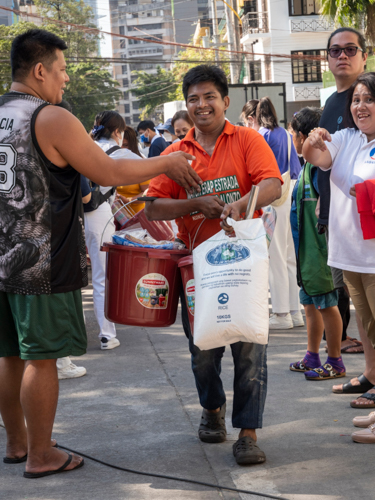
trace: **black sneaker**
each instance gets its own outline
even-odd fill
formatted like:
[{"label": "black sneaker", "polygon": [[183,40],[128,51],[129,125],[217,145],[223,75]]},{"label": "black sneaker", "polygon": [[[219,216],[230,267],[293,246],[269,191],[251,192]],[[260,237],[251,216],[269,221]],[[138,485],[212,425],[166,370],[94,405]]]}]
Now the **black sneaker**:
[{"label": "black sneaker", "polygon": [[233,454],[236,460],[237,464],[242,465],[249,465],[261,463],[265,462],[266,458],[265,453],[259,448],[254,440],[250,436],[246,436],[239,439],[233,444]]},{"label": "black sneaker", "polygon": [[225,420],[226,404],[224,404],[217,413],[211,413],[204,409],[203,410],[201,418],[201,421],[198,432],[199,439],[204,442],[211,443],[218,443],[226,441],[227,430],[226,432]]}]

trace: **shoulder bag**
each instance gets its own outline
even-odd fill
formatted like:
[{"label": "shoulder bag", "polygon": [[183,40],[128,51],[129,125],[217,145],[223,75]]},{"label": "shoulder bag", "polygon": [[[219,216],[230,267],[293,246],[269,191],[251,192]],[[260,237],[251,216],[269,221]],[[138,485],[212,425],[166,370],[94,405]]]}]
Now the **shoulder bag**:
[{"label": "shoulder bag", "polygon": [[[89,184],[91,188],[91,198],[89,202],[83,205],[84,211],[86,213],[91,212],[95,210],[102,204],[108,200],[114,193],[117,187],[113,187],[104,194],[101,191],[99,185],[89,180]],[[114,146],[105,152],[109,156],[118,149],[122,149],[118,146]]]}]

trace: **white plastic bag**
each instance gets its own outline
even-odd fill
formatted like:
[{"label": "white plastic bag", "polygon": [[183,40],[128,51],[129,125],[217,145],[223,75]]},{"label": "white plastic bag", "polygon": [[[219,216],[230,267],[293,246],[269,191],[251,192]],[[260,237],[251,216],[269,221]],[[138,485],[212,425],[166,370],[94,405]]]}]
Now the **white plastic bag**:
[{"label": "white plastic bag", "polygon": [[233,226],[236,234],[236,238],[229,238],[223,230],[197,247],[193,252],[195,292],[194,342],[200,349],[205,350],[228,345],[239,341],[263,344],[268,344],[269,317],[268,296],[268,284],[269,262],[265,228],[261,219],[257,219],[238,221],[228,219],[228,223]]}]

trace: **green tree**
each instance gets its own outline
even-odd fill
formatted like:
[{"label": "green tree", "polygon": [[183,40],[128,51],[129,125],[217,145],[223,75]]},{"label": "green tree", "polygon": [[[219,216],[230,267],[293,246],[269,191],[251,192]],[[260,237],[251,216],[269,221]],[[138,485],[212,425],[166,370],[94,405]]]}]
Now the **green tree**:
[{"label": "green tree", "polygon": [[148,117],[153,114],[157,107],[167,102],[176,100],[176,88],[180,84],[176,82],[173,72],[163,69],[158,65],[156,74],[151,74],[145,71],[134,71],[131,73],[137,75],[137,78],[134,83],[135,87],[131,89],[132,94],[139,98],[139,104],[142,109],[141,118]]},{"label": "green tree", "polygon": [[[176,82],[182,82],[184,76],[188,70],[195,66],[202,64],[217,64],[215,58],[215,51],[191,48],[186,48],[188,49],[179,52],[178,55],[179,60],[173,64],[173,73]],[[219,53],[220,65],[224,71],[227,77],[229,77],[230,72],[227,53],[222,52]],[[175,100],[185,100],[182,91],[182,83],[180,83],[176,90],[175,96]]]},{"label": "green tree", "polygon": [[[178,61],[174,62],[171,70],[166,70],[158,66],[156,74],[151,74],[144,71],[133,71],[132,74],[136,74],[138,77],[134,83],[136,87],[130,91],[139,99],[140,108],[144,108],[140,118],[148,117],[154,113],[158,106],[170,101],[180,100],[184,100],[182,89],[182,81],[184,76],[189,69],[200,64],[216,64],[214,51],[210,51],[191,47],[178,53]],[[229,76],[229,68],[228,57],[224,53],[220,53],[220,63],[227,76]]]},{"label": "green tree", "polygon": [[106,69],[99,67],[96,63],[90,62],[81,62],[67,65],[67,72],[70,78],[64,97],[71,105],[73,109],[73,113],[79,118],[88,131],[92,128],[96,114],[104,110],[110,110],[116,108],[116,103],[121,96],[121,91],[117,89],[119,84]]},{"label": "green tree", "polygon": [[375,0],[320,0],[321,8],[321,14],[334,20],[337,25],[346,26],[350,26],[355,28],[359,28],[365,25],[365,34],[370,44],[375,45]]},{"label": "green tree", "polygon": [[0,25],[0,94],[7,92],[11,84],[11,71],[9,57],[11,44],[14,37],[32,28],[40,27],[56,34],[66,41],[68,48],[64,53],[67,60],[67,72],[70,77],[70,81],[67,86],[64,98],[72,105],[74,114],[79,118],[87,130],[91,129],[95,116],[99,111],[115,109],[117,103],[121,96],[121,92],[116,88],[120,85],[113,79],[106,66],[99,60],[91,61],[90,56],[96,55],[100,37],[95,30],[89,32],[52,22],[54,20],[68,22],[93,28],[93,13],[91,8],[85,5],[82,0],[35,0],[39,14],[44,17],[41,26],[22,21],[10,26]]},{"label": "green tree", "polygon": [[[65,56],[68,58],[82,58],[96,53],[99,41],[101,37],[99,33],[95,31],[94,17],[92,8],[86,5],[83,0],[34,0],[38,13],[46,20],[43,27],[55,33],[65,40],[68,46]],[[55,24],[48,21],[49,19],[82,25],[89,28],[93,28],[94,31],[89,32],[73,27]]]}]

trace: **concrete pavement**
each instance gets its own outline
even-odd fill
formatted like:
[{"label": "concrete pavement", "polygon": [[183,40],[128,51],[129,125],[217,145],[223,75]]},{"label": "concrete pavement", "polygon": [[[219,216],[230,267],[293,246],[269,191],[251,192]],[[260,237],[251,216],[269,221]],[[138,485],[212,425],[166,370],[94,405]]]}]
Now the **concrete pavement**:
[{"label": "concrete pavement", "polygon": [[[231,449],[238,432],[231,427],[231,412],[233,367],[229,348],[223,360],[223,379],[228,398],[227,413],[228,441],[222,444],[202,444],[196,436],[201,410],[198,403],[186,340],[179,320],[173,327],[160,329],[117,326],[121,346],[111,351],[100,351],[92,304],[92,291],[89,286],[83,293],[89,341],[88,353],[74,362],[87,368],[87,375],[78,379],[61,381],[59,402],[53,435],[60,444],[119,466],[188,478],[276,495],[293,500],[365,500],[374,498],[373,461],[375,446],[355,444],[351,440],[352,418],[358,414],[365,415],[372,410],[354,410],[349,407],[352,396],[331,394],[332,381],[316,382],[305,381],[303,374],[289,372],[289,363],[302,357],[306,348],[306,329],[302,327],[271,334],[268,352],[269,381],[263,429],[258,432],[259,444],[268,457],[265,464],[249,467],[236,466]],[[9,500],[66,500],[71,498],[82,500],[213,500],[258,499],[263,497],[234,493],[123,472],[87,460],[81,470],[32,481],[21,477],[25,465],[0,465],[0,497]],[[344,355],[348,378],[363,373],[364,355]],[[5,448],[5,430],[0,426],[0,447]],[[357,334],[353,313],[350,330],[351,335]]]}]

